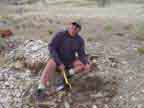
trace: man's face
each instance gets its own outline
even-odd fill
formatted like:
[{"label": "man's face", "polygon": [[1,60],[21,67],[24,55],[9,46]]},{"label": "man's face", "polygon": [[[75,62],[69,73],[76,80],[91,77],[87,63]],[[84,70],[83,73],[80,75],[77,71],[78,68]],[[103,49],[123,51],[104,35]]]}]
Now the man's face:
[{"label": "man's face", "polygon": [[74,37],[75,36],[80,32],[80,28],[72,24],[70,24],[68,30],[68,31],[70,35],[70,36]]}]

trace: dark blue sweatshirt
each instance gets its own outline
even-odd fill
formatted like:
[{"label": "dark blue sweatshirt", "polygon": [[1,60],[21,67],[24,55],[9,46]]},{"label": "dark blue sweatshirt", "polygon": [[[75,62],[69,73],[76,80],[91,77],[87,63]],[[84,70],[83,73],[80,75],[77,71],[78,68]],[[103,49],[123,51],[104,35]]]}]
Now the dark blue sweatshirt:
[{"label": "dark blue sweatshirt", "polygon": [[50,43],[48,46],[49,52],[50,50],[50,54],[54,59],[55,61],[58,66],[61,64],[63,64],[67,66],[72,64],[72,63],[76,58],[76,53],[77,53],[80,60],[85,64],[89,63],[88,62],[87,56],[86,55],[84,47],[85,49],[85,47],[83,38],[78,34],[74,37],[71,37],[68,32],[67,30],[62,30],[64,31],[61,31],[55,34]]}]

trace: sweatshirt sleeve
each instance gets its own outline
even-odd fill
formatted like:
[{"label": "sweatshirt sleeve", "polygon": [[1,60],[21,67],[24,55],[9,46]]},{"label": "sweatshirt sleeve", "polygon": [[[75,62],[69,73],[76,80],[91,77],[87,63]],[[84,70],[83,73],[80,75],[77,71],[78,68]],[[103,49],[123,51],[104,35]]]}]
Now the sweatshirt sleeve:
[{"label": "sweatshirt sleeve", "polygon": [[58,52],[57,51],[59,50],[57,50],[60,45],[60,41],[61,37],[62,34],[59,32],[55,34],[50,43],[49,45],[48,43],[48,48],[50,52],[50,54],[54,59],[57,65],[60,66],[58,65],[63,64],[59,57]]},{"label": "sweatshirt sleeve", "polygon": [[80,47],[78,51],[79,57],[81,61],[85,64],[89,64],[89,62],[87,56],[85,52],[85,44],[83,39],[81,39],[80,42]]}]

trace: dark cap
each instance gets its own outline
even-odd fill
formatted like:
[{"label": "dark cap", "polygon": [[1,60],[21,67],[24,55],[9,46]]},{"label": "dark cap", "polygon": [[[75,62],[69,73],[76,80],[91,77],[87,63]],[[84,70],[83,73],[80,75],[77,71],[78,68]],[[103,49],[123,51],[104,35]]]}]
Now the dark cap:
[{"label": "dark cap", "polygon": [[73,25],[81,29],[82,29],[81,24],[78,22],[75,21],[71,23]]}]

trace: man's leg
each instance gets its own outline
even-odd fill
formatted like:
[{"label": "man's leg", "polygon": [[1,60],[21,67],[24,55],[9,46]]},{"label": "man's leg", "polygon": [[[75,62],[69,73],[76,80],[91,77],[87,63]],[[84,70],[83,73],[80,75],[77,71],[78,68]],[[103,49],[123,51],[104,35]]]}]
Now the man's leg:
[{"label": "man's leg", "polygon": [[40,84],[39,87],[40,85],[39,89],[40,88],[47,86],[49,83],[50,78],[51,79],[53,74],[56,69],[56,64],[54,60],[53,59],[49,59],[51,60],[48,60],[48,62],[42,73],[42,75],[40,79]]}]

